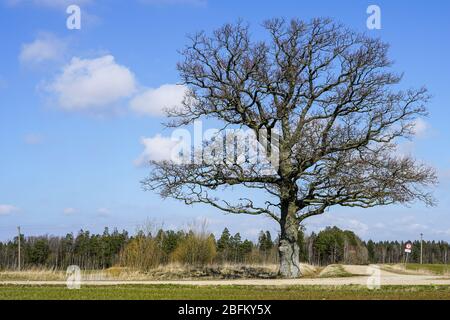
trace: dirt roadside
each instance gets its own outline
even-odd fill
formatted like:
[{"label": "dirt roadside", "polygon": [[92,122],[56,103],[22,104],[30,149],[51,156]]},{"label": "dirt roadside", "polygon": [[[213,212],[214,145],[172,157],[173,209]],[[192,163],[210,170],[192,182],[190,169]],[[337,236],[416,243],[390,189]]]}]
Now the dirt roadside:
[{"label": "dirt roadside", "polygon": [[[83,281],[82,285],[102,286],[127,285],[184,285],[207,286],[230,285],[272,286],[290,286],[294,285],[299,286],[309,285],[330,286],[359,285],[365,286],[369,283],[376,284],[379,278],[379,285],[450,285],[450,278],[446,278],[441,276],[423,275],[415,275],[401,274],[387,271],[376,266],[366,266],[344,265],[345,271],[354,275],[354,276],[334,278],[311,278],[289,279],[247,279],[225,280],[181,280],[159,281],[117,281],[113,280],[95,281]],[[0,285],[66,285],[66,281],[1,281]]]}]

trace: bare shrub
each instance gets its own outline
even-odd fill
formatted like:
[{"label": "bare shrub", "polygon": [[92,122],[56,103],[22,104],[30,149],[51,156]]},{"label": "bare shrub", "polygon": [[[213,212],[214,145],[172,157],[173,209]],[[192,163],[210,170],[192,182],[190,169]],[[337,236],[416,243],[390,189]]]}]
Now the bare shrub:
[{"label": "bare shrub", "polygon": [[171,261],[191,265],[205,265],[213,263],[214,260],[217,254],[215,240],[214,236],[206,231],[206,225],[204,222],[200,228],[191,228],[190,231],[186,233],[185,238],[180,242],[171,256]]},{"label": "bare shrub", "polygon": [[151,222],[148,222],[138,230],[136,237],[132,238],[122,251],[120,255],[120,265],[141,270],[148,270],[158,266],[162,263],[164,256],[163,251],[157,238],[152,235],[156,233],[156,229]]}]

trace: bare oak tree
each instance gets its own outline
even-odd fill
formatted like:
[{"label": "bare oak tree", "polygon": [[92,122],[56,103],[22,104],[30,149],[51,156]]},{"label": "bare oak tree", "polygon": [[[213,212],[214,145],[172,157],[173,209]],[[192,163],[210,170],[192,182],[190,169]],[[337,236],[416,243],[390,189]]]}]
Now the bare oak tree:
[{"label": "bare oak tree", "polygon": [[[415,119],[426,114],[425,106],[429,98],[426,89],[402,91],[396,88],[402,77],[390,71],[392,62],[387,58],[388,45],[379,40],[352,31],[328,19],[315,19],[309,22],[294,20],[273,19],[262,24],[267,32],[266,40],[251,41],[248,26],[242,23],[228,24],[209,35],[202,32],[190,37],[190,43],[182,52],[184,60],[177,65],[183,82],[189,89],[182,108],[167,111],[172,120],[168,125],[175,127],[186,125],[200,118],[215,118],[223,122],[223,127],[234,126],[251,129],[258,138],[264,130],[269,140],[278,139],[279,166],[269,172],[262,166],[247,163],[231,164],[226,162],[177,164],[169,161],[154,162],[150,176],[143,181],[144,188],[157,191],[164,197],[174,197],[188,204],[205,203],[231,214],[268,215],[280,224],[279,252],[281,276],[291,278],[300,277],[298,235],[299,226],[306,218],[322,214],[331,206],[358,207],[366,208],[394,204],[406,204],[419,200],[431,206],[434,201],[427,188],[438,182],[434,170],[408,156],[400,155],[396,150],[399,139],[413,137]],[[241,199],[233,203],[213,193],[231,186],[240,186],[266,191],[268,201],[260,206],[250,199]]]}]

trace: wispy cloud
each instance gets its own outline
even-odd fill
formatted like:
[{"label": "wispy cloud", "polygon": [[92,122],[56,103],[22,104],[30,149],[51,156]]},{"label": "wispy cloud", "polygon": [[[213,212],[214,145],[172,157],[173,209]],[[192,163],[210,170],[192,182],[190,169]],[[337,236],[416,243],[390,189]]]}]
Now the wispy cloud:
[{"label": "wispy cloud", "polygon": [[34,41],[22,45],[21,51],[19,55],[19,59],[22,64],[27,65],[36,66],[41,64],[58,62],[62,62],[66,51],[67,46],[66,42],[60,39],[54,35],[50,33],[41,32]]},{"label": "wispy cloud", "polygon": [[78,210],[74,208],[70,207],[66,208],[63,211],[64,215],[68,215],[67,216],[75,214],[79,211]]},{"label": "wispy cloud", "polygon": [[41,134],[37,133],[30,133],[26,135],[25,134],[24,141],[25,143],[31,145],[35,145],[42,144],[44,140],[44,138]]},{"label": "wispy cloud", "polygon": [[18,212],[19,210],[20,209],[15,206],[6,204],[0,204],[0,216],[5,215],[10,215],[10,214]]},{"label": "wispy cloud", "polygon": [[97,209],[97,216],[99,217],[106,218],[111,216],[111,211],[107,208],[101,208]]},{"label": "wispy cloud", "polygon": [[413,130],[416,137],[421,138],[425,138],[428,134],[430,130],[430,126],[428,122],[421,118],[419,118],[414,121],[414,128]]},{"label": "wispy cloud", "polygon": [[325,215],[319,216],[312,220],[306,221],[306,226],[308,231],[320,231],[330,226],[337,226],[337,227],[355,232],[359,236],[365,236],[369,230],[369,226],[365,223],[355,218],[346,217],[342,217],[329,214],[323,214]]},{"label": "wispy cloud", "polygon": [[417,118],[413,124],[414,126],[412,130],[415,136],[415,140],[406,140],[400,142],[397,146],[396,150],[396,154],[401,157],[412,156],[416,151],[417,144],[418,140],[416,139],[423,140],[429,138],[432,133],[432,128],[430,124],[421,118]]}]

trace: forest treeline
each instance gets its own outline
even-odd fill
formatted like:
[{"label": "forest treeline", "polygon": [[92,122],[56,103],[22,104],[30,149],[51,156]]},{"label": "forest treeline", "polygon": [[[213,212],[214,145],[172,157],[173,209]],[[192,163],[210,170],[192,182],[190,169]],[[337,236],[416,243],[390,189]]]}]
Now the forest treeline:
[{"label": "forest treeline", "polygon": [[[278,263],[277,244],[279,240],[268,231],[261,231],[257,241],[244,240],[239,233],[233,235],[226,227],[219,238],[203,230],[177,231],[172,230],[140,231],[131,237],[127,231],[110,230],[106,227],[102,234],[95,234],[82,230],[75,235],[71,233],[63,237],[49,236],[26,237],[21,234],[21,265],[27,268],[65,269],[70,265],[77,265],[84,269],[103,269],[115,266],[120,266],[145,270],[171,263],[178,263],[190,265],[224,264],[265,264]],[[400,263],[404,261],[404,242],[394,241],[362,241],[354,232],[340,229],[336,227],[330,227],[317,233],[306,234],[304,230],[300,233],[299,241],[301,262],[317,265],[324,265],[337,263],[356,264],[379,263]],[[423,263],[448,263],[449,246],[448,242],[423,241]],[[0,269],[16,269],[18,261],[18,236],[9,242],[0,242]],[[420,262],[420,242],[415,240],[409,262]]]}]

